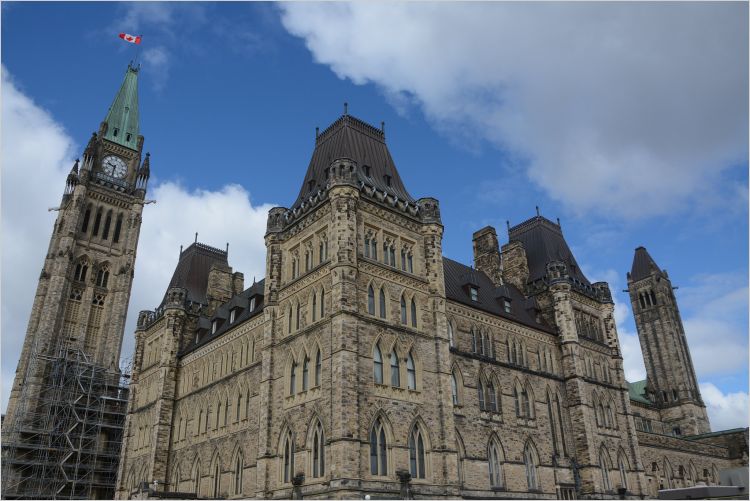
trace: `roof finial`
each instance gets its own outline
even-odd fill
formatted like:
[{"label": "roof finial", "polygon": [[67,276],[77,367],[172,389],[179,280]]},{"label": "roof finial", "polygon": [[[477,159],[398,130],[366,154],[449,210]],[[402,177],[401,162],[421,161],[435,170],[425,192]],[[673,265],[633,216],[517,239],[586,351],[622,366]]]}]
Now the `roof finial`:
[{"label": "roof finial", "polygon": [[384,121],[381,121],[381,132],[384,133],[385,123]]},{"label": "roof finial", "polygon": [[179,253],[180,257],[183,251],[183,245],[180,245],[180,255]]},{"label": "roof finial", "polygon": [[226,253],[228,257],[229,243],[229,242],[227,242],[226,245]]},{"label": "roof finial", "polygon": [[195,235],[195,239],[194,243],[197,243],[198,236],[198,232],[196,232]]},{"label": "roof finial", "polygon": [[510,225],[509,220],[506,220],[506,225],[508,233],[510,232]]},{"label": "roof finial", "polygon": [[319,127],[315,127],[315,138],[317,139],[319,135]]},{"label": "roof finial", "polygon": [[558,227],[562,228],[561,227],[560,218],[558,217],[556,218]]},{"label": "roof finial", "polygon": [[348,115],[348,102],[344,102],[344,115]]},{"label": "roof finial", "polygon": [[538,204],[537,206],[535,206],[536,210],[536,214],[538,218],[540,216],[540,212]]}]

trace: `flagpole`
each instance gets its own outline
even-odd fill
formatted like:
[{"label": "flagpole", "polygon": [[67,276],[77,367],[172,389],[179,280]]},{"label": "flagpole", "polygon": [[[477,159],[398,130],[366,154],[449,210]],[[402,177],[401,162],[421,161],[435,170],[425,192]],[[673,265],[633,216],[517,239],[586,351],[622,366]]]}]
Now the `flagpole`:
[{"label": "flagpole", "polygon": [[[136,50],[135,61],[134,65],[137,66],[138,64],[138,59],[140,52],[141,49],[140,44],[136,44]],[[142,35],[139,35],[141,38],[142,41]]]}]

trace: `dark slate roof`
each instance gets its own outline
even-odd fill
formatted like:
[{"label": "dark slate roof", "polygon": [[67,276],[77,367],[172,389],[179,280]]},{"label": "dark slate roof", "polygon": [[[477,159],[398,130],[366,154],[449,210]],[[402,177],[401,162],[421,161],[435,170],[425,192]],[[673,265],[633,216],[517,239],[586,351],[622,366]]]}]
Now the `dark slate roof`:
[{"label": "dark slate roof", "polygon": [[[212,317],[200,317],[198,325],[199,334],[197,343],[192,343],[185,348],[179,356],[183,356],[197,348],[224,334],[229,330],[262,313],[264,304],[264,278],[241,293],[232,297],[231,299],[217,308]],[[229,324],[230,312],[233,308],[239,308],[239,312],[236,315],[233,323]],[[210,334],[212,322],[217,319],[220,323],[215,333]],[[249,305],[252,297],[256,298],[254,308],[250,310]]]},{"label": "dark slate roof", "polygon": [[228,266],[227,252],[201,243],[195,242],[186,249],[182,251],[168,288],[179,287],[187,289],[188,295],[187,300],[205,304],[207,303],[206,293],[208,284],[208,276],[211,266],[216,263]]},{"label": "dark slate roof", "polygon": [[[401,200],[415,202],[404,186],[385,142],[384,131],[348,114],[344,114],[326,129],[317,136],[314,151],[299,194],[291,209],[298,207],[304,198],[324,188],[327,183],[325,172],[333,161],[340,158],[348,158],[356,162],[359,168],[360,181],[396,196]],[[370,166],[370,176],[365,176],[364,166]],[[390,186],[385,181],[386,174],[391,177]]]},{"label": "dark slate roof", "polygon": [[577,280],[586,286],[591,284],[582,272],[565,240],[560,226],[541,216],[536,216],[509,229],[509,241],[520,241],[524,247],[529,267],[529,283],[542,278],[546,272],[546,265],[553,261],[562,261],[566,263],[570,277]]},{"label": "dark slate roof", "polygon": [[[510,284],[496,287],[487,275],[482,272],[453,260],[444,257],[443,261],[446,298],[491,314],[509,319],[537,329],[553,332],[555,331],[545,324],[536,323],[536,310],[540,310],[535,298],[525,298],[517,288]],[[469,285],[478,287],[478,302],[472,301],[468,290]],[[503,297],[511,300],[511,313],[505,313],[503,305]]]},{"label": "dark slate roof", "polygon": [[660,270],[660,269],[647,251],[645,247],[641,246],[635,249],[635,252],[633,262],[631,269],[630,276],[633,281],[637,281],[650,276],[652,270]]},{"label": "dark slate roof", "polygon": [[653,404],[646,396],[646,390],[647,380],[643,380],[634,382],[627,382],[629,395],[630,400],[649,405]]}]

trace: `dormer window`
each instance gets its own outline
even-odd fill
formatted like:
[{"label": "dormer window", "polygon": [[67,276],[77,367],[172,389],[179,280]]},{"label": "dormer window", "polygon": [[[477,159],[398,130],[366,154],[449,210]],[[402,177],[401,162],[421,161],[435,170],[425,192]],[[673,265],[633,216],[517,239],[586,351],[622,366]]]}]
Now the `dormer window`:
[{"label": "dormer window", "polygon": [[113,137],[117,137],[119,130],[120,129],[115,128],[113,131]]},{"label": "dormer window", "polygon": [[128,133],[126,135],[126,141],[130,141],[131,139],[131,135],[132,134]]},{"label": "dormer window", "polygon": [[363,166],[365,176],[368,177],[372,176],[371,175],[371,170],[370,166],[366,165]]},{"label": "dormer window", "polygon": [[250,311],[254,311],[255,309],[256,302],[256,298],[254,297],[250,299],[250,306],[249,304]]},{"label": "dormer window", "polygon": [[478,302],[478,288],[473,286],[469,287],[469,292],[471,300],[475,302]]},{"label": "dormer window", "polygon": [[232,323],[234,323],[236,315],[236,308],[234,308],[230,311],[229,321],[230,325]]},{"label": "dormer window", "polygon": [[387,186],[391,187],[391,176],[389,175],[384,175],[384,180]]},{"label": "dormer window", "polygon": [[503,309],[505,313],[511,313],[511,301],[508,299],[504,298],[503,301]]},{"label": "dormer window", "polygon": [[215,334],[217,330],[218,326],[218,320],[213,320],[211,326],[211,334]]}]

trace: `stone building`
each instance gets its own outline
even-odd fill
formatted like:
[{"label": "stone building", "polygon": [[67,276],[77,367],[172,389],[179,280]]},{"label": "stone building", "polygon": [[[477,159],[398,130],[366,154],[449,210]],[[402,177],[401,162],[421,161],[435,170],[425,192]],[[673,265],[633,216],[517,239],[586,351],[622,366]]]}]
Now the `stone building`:
[{"label": "stone building", "polygon": [[718,482],[717,471],[746,461],[745,447],[730,447],[747,436],[746,429],[711,435],[669,281],[639,248],[629,283],[648,372],[648,382],[625,382],[610,290],[606,282],[591,283],[583,274],[565,240],[560,225],[539,215],[508,229],[508,241],[501,247],[493,227],[478,230],[473,236],[474,262],[471,267],[443,257],[440,208],[436,198],[413,198],[402,182],[381,130],[346,113],[316,137],[314,151],[298,195],[289,208],[277,207],[268,212],[266,278],[246,288],[242,274],[231,269],[226,251],[195,242],[183,251],[159,307],[139,313],[129,408],[116,492],[117,498],[182,495],[206,498],[340,498],[383,497],[580,498],[655,497],[659,487]]},{"label": "stone building", "polygon": [[137,89],[138,68],[129,66],[122,84],[103,121],[86,146],[81,163],[77,159],[69,174],[40,276],[24,342],[3,424],[3,498],[103,498],[113,496],[127,401],[127,385],[121,382],[120,355],[149,171],[149,156],[142,161],[143,136],[139,134],[138,94]]}]

